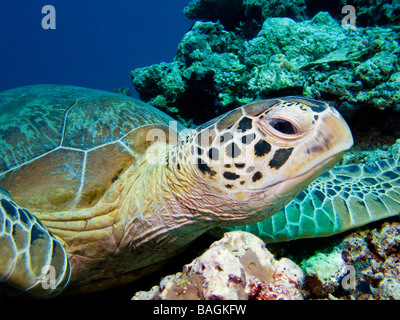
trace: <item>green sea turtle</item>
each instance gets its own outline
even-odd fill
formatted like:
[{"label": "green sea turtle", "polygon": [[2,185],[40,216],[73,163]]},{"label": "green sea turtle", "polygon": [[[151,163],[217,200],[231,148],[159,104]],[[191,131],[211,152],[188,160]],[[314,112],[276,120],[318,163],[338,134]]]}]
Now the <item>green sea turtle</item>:
[{"label": "green sea turtle", "polygon": [[303,97],[290,97],[258,101],[236,109],[192,130],[188,130],[160,111],[140,101],[117,94],[70,86],[40,85],[9,90],[0,94],[0,184],[3,188],[0,193],[0,282],[40,296],[66,289],[77,291],[97,290],[133,280],[175,254],[197,237],[213,227],[243,225],[264,220],[282,208],[317,177],[331,168],[353,144],[350,129],[338,112],[327,104]]}]

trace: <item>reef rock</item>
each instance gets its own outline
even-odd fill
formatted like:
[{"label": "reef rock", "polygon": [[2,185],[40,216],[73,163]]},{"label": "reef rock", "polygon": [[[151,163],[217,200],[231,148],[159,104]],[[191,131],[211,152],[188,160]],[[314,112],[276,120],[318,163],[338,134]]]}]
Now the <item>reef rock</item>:
[{"label": "reef rock", "polygon": [[[136,69],[131,72],[132,81],[142,100],[154,105],[173,116],[178,115],[187,122],[191,119],[198,125],[218,115],[244,104],[260,99],[288,95],[303,95],[322,100],[328,101],[345,114],[360,107],[365,108],[386,109],[398,111],[400,107],[399,57],[400,49],[398,28],[369,27],[365,28],[357,27],[355,31],[343,29],[339,21],[333,18],[326,12],[320,12],[311,19],[300,22],[287,18],[265,18],[255,33],[251,31],[251,26],[245,24],[238,28],[228,29],[220,22],[205,22],[197,21],[184,37],[178,47],[176,56],[173,62]],[[211,6],[216,1],[197,1]]]},{"label": "reef rock", "polygon": [[[400,300],[400,223],[398,217],[385,222],[375,223],[376,227],[369,229],[365,227],[361,230],[349,233],[343,236],[339,235],[330,241],[335,244],[329,247],[325,241],[325,248],[303,259],[299,264],[303,270],[305,278],[302,291],[305,299],[320,299],[395,300]],[[298,252],[298,248],[290,248]]]},{"label": "reef rock", "polygon": [[184,12],[185,16],[189,19],[196,20],[211,21],[215,22],[220,21],[224,26],[229,28],[233,28],[239,25],[240,21],[246,20],[245,9],[243,5],[243,0],[194,0],[188,4],[188,6],[184,8]]},{"label": "reef rock", "polygon": [[[356,272],[356,285],[353,293],[358,299],[365,298],[365,294],[371,298],[383,300],[392,299],[396,300],[400,299],[400,223],[396,221],[392,222],[385,222],[379,227],[359,234],[355,233],[346,238],[343,243],[343,256],[346,263],[353,266]],[[363,284],[368,287],[368,291],[360,290],[359,284]],[[359,247],[359,241],[365,242],[365,245]]]},{"label": "reef rock", "polygon": [[305,277],[305,286],[304,290],[307,292],[307,296],[311,295],[321,297],[331,294],[339,288],[341,284],[338,280],[344,277],[347,271],[346,264],[342,256],[342,252],[339,248],[335,248],[332,252],[318,252],[307,260],[303,261],[301,266],[304,271]]},{"label": "reef rock", "polygon": [[364,27],[389,24],[398,24],[400,21],[400,2],[397,0],[359,0],[345,1],[295,0],[288,1],[283,0],[193,0],[184,10],[186,16],[190,19],[206,21],[215,21],[220,20],[223,24],[232,27],[250,20],[257,21],[271,17],[287,17],[299,21],[303,21],[312,17],[319,11],[327,11],[337,19],[343,18],[342,8],[346,5],[353,6],[357,14],[357,25]]},{"label": "reef rock", "polygon": [[137,292],[133,298],[135,300],[232,300],[302,300],[301,288],[303,280],[303,274],[300,268],[289,259],[283,258],[277,262],[265,247],[264,243],[257,237],[249,233],[241,231],[234,231],[225,234],[221,240],[213,243],[205,253],[183,268],[182,272],[164,278],[158,287],[153,287],[150,292]]}]

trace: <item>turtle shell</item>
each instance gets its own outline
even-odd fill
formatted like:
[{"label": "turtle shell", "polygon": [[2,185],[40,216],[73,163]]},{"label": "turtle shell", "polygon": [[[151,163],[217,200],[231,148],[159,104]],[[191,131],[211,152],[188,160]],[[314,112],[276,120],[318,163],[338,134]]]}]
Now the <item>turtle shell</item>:
[{"label": "turtle shell", "polygon": [[[97,203],[108,189],[129,166],[134,165],[151,143],[145,139],[149,129],[157,127],[165,131],[167,136],[169,122],[174,120],[159,110],[138,100],[118,94],[79,87],[56,85],[40,85],[18,88],[0,93],[0,185],[9,190],[13,198],[20,205],[35,212],[57,212],[90,207]],[[178,130],[184,128],[178,124]]]}]

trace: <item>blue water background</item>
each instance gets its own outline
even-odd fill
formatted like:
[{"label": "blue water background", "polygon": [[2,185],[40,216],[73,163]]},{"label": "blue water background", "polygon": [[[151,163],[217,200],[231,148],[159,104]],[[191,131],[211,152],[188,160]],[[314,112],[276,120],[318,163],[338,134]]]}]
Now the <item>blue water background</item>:
[{"label": "blue water background", "polygon": [[[175,55],[178,44],[193,22],[184,17],[183,9],[191,0],[113,0],[1,0],[0,5],[0,91],[24,85],[49,83],[74,85],[107,90],[125,86],[134,91],[130,78],[130,70],[162,62],[170,62]],[[43,30],[41,23],[44,16],[41,12],[44,5],[53,5],[56,10],[56,30]]]}]

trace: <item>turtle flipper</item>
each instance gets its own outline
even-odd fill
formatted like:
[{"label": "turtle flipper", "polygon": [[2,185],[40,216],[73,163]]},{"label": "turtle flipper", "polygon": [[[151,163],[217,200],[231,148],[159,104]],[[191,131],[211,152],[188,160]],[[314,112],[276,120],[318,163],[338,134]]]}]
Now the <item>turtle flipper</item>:
[{"label": "turtle flipper", "polygon": [[309,187],[283,209],[268,219],[253,225],[246,226],[238,228],[256,234],[266,242],[277,242],[305,238],[327,236],[345,231],[368,223],[400,214],[400,143],[397,148],[393,148],[393,155],[384,160],[374,161],[363,164],[354,164],[335,167],[312,183]]},{"label": "turtle flipper", "polygon": [[70,265],[66,254],[63,248],[59,242],[41,222],[27,210],[18,207],[10,198],[8,193],[2,188],[0,191],[0,281],[16,288],[20,290],[36,296],[43,296],[60,292],[65,287],[68,282],[70,273]]}]

